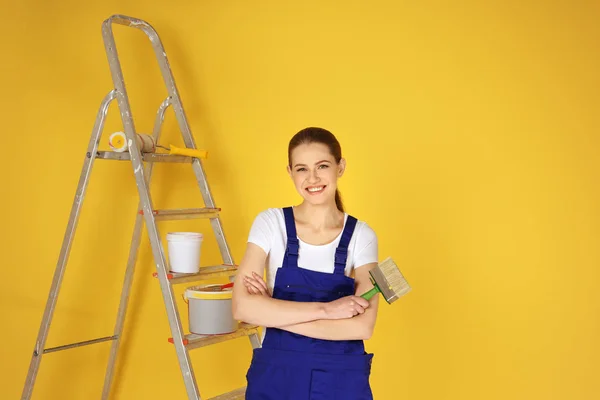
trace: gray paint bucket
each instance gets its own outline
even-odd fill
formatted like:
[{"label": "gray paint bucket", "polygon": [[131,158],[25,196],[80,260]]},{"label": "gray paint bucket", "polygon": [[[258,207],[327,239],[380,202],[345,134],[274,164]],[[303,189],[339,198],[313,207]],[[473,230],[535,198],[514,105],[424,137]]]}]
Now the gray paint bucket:
[{"label": "gray paint bucket", "polygon": [[232,288],[223,288],[223,284],[216,285],[202,285],[190,287],[186,289],[184,296],[188,303],[189,329],[191,333],[198,334],[221,334],[233,332],[238,329],[238,322],[233,318],[232,309]]}]

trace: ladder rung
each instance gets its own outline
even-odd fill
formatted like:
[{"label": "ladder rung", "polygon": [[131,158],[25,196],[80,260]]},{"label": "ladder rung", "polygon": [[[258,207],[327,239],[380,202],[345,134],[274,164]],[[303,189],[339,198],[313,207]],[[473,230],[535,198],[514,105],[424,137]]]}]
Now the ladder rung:
[{"label": "ladder rung", "polygon": [[245,398],[246,387],[244,387],[235,390],[231,392],[226,393],[210,399],[208,400],[244,400]]},{"label": "ladder rung", "polygon": [[[194,208],[190,209],[180,209],[158,210],[153,210],[153,214],[156,220],[178,220],[187,219],[210,218],[216,218],[221,210],[220,208]],[[143,214],[143,210],[141,210],[137,213]]]},{"label": "ladder rung", "polygon": [[59,351],[77,347],[108,341],[115,340],[118,336],[114,335],[112,336],[106,337],[79,342],[52,348],[44,349],[43,354],[47,353]]},{"label": "ladder rung", "polygon": [[[193,157],[177,155],[172,155],[164,153],[142,153],[142,157],[143,161],[148,162],[156,162],[179,163],[191,163],[194,159]],[[99,151],[98,151],[96,153],[96,158],[101,159],[112,160],[116,160],[121,161],[130,160],[130,152]]]},{"label": "ladder rung", "polygon": [[[230,333],[217,335],[206,335],[190,334],[186,335],[183,341],[185,346],[190,350],[234,339],[259,333],[257,326],[244,323],[240,323],[238,330]],[[168,341],[173,344],[173,339],[169,337]]]},{"label": "ladder rung", "polygon": [[[167,277],[173,285],[181,283],[199,281],[204,280],[208,280],[216,278],[229,277],[235,275],[237,271],[237,265],[219,265],[217,266],[201,267],[199,272],[190,274],[186,273],[175,273],[171,272],[167,273]],[[153,272],[153,276],[158,277],[157,272]]]}]

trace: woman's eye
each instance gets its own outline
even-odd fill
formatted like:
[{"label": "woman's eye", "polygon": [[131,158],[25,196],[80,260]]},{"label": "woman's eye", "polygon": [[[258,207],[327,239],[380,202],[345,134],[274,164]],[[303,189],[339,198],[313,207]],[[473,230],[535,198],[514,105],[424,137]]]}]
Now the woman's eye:
[{"label": "woman's eye", "polygon": [[320,165],[319,166],[320,169],[326,168],[330,167],[328,165],[324,164]]},{"label": "woman's eye", "polygon": [[304,168],[300,168],[296,170],[298,171],[296,172],[302,172],[307,170]]}]

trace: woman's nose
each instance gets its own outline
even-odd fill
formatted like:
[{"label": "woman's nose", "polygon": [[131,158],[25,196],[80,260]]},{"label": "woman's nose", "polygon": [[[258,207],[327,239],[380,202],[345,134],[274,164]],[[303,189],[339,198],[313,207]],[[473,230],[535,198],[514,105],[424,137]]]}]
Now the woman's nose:
[{"label": "woman's nose", "polygon": [[318,174],[318,170],[315,169],[310,172],[309,181],[310,182],[317,182],[321,179],[320,178]]}]

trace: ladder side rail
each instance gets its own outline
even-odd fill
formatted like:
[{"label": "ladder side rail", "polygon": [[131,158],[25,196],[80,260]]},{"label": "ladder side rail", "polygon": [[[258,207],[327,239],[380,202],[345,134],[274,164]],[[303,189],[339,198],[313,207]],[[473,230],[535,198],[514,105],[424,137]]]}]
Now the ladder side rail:
[{"label": "ladder side rail", "polygon": [[112,90],[104,98],[99,109],[92,132],[82,170],[76,191],[62,245],[45,308],[25,383],[21,399],[26,400],[31,398],[36,377],[38,372],[48,333],[60,290],[61,285],[78,223],[81,210],[99,143],[109,105],[116,97],[116,91]]},{"label": "ladder side rail", "polygon": [[102,32],[112,78],[117,92],[117,99],[124,128],[128,143],[129,151],[137,187],[155,262],[158,276],[177,355],[189,399],[199,400],[200,396],[196,381],[194,377],[193,367],[187,350],[183,344],[184,334],[173,290],[168,280],[166,259],[155,219],[152,212],[153,208],[152,200],[146,183],[145,172],[141,155],[136,139],[136,132],[118,55],[110,23],[105,22],[102,27]]},{"label": "ladder side rail", "polygon": [[[108,400],[114,376],[116,362],[122,338],[124,324],[126,317],[133,278],[142,234],[143,222],[143,215],[137,212],[130,248],[123,286],[114,331],[114,337],[116,337],[111,346],[101,400]],[[152,135],[157,143],[160,138],[161,129],[164,121],[165,112],[171,103],[171,98],[167,97],[161,104],[158,110]],[[152,174],[154,163],[151,162],[146,165],[148,190],[150,190]],[[139,201],[136,211],[140,210],[143,204]]]}]

